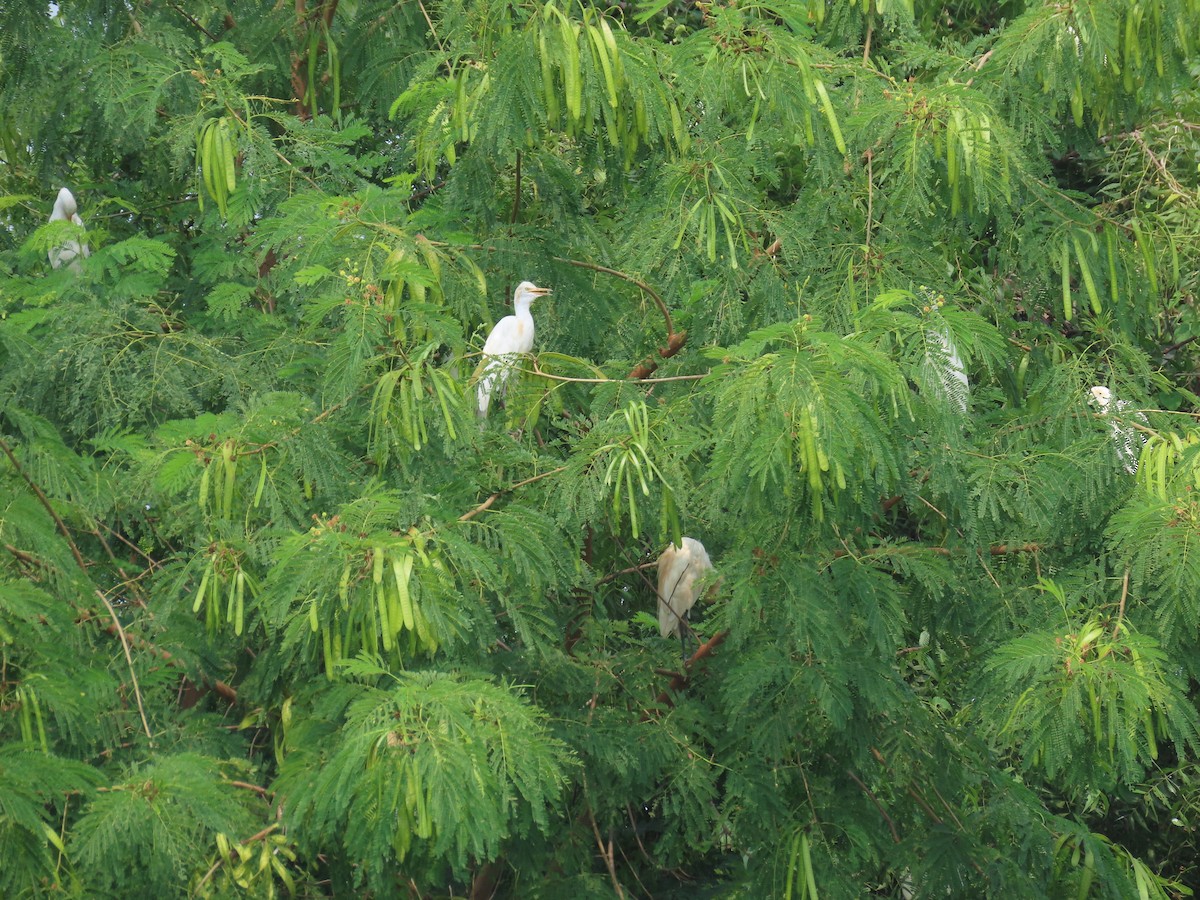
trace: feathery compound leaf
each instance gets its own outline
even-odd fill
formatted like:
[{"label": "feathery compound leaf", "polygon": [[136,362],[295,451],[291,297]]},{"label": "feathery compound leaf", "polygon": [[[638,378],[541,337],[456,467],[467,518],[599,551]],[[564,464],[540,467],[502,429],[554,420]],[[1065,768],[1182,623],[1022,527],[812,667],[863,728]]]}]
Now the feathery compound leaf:
[{"label": "feathery compound leaf", "polygon": [[431,674],[400,674],[389,687],[356,690],[346,710],[345,724],[326,746],[327,760],[315,770],[316,758],[307,752],[287,757],[277,787],[290,797],[289,814],[299,824],[339,823],[346,849],[364,866],[370,880],[380,879],[410,852],[422,858],[445,855],[460,871],[470,858],[492,858],[508,836],[528,836],[531,827],[548,830],[547,805],[557,801],[573,759],[565,747],[547,733],[543,715],[523,701],[514,688],[471,677]]}]

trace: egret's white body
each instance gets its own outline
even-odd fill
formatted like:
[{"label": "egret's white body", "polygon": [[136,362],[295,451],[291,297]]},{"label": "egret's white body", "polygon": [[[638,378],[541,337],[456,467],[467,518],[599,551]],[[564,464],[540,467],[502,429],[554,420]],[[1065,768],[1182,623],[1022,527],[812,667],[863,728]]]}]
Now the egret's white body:
[{"label": "egret's white body", "polygon": [[[50,250],[48,254],[51,266],[56,269],[65,265],[77,272],[82,269],[78,257],[87,257],[91,254],[88,245],[74,240],[67,240],[61,245]],[[83,222],[77,211],[77,203],[70,190],[63,186],[58,195],[48,222],[68,221],[83,228]]]},{"label": "egret's white body", "polygon": [[930,329],[927,333],[928,348],[927,355],[934,370],[939,393],[961,413],[967,412],[969,393],[969,381],[965,365],[950,334],[942,329]]},{"label": "egret's white body", "polygon": [[[1102,386],[1092,386],[1089,401],[1101,415],[1110,417],[1110,432],[1115,449],[1124,469],[1131,474],[1136,473],[1140,449],[1145,439],[1136,429],[1122,423],[1116,416],[1122,415],[1129,405],[1128,401],[1117,400],[1114,405],[1112,393],[1109,388]],[[1143,423],[1147,421],[1144,415],[1137,411],[1133,414]]]},{"label": "egret's white body", "polygon": [[685,619],[698,598],[699,592],[697,583],[712,567],[706,548],[698,541],[689,537],[682,537],[682,546],[670,545],[658,559],[658,618],[660,635],[665,638],[677,633],[682,639],[686,631]]},{"label": "egret's white body", "polygon": [[538,287],[531,282],[526,281],[517,286],[514,296],[515,314],[504,317],[497,323],[488,336],[483,348],[484,366],[482,375],[477,386],[477,411],[480,418],[486,417],[493,394],[498,393],[503,395],[507,381],[513,370],[516,355],[529,353],[533,348],[535,332],[534,322],[530,310],[532,304],[538,297],[550,293],[549,289]]}]

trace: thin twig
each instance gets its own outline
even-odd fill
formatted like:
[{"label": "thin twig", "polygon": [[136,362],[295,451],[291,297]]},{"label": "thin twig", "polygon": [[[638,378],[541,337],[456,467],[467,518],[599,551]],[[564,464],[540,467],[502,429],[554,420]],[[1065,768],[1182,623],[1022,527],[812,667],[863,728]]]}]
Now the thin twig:
[{"label": "thin twig", "polygon": [[[647,284],[639,279],[624,272],[598,264],[556,256],[550,258],[554,261],[575,267],[610,275],[631,283],[650,296],[665,319],[668,338],[675,334],[671,315],[661,296]],[[478,244],[461,246],[459,249],[479,250],[489,252],[499,252],[501,248]],[[506,252],[533,256],[532,251],[525,251],[512,248],[504,248]],[[441,241],[429,241],[429,245],[446,247],[455,246]]]},{"label": "thin twig", "polygon": [[[132,578],[125,570],[122,564],[117,558],[108,542],[100,532],[99,528],[93,528],[91,533],[100,543],[122,579],[121,587],[129,590],[136,595],[141,594],[141,587],[138,583],[138,578]],[[140,606],[145,607],[144,599],[140,596],[135,596],[136,601]]]},{"label": "thin twig", "polygon": [[866,250],[869,254],[870,248],[873,214],[873,170],[872,166],[873,156],[873,151],[869,148],[866,152],[868,183],[868,204],[865,237],[865,244]]},{"label": "thin twig", "polygon": [[562,466],[531,477],[505,488],[492,493],[488,498],[476,507],[459,517],[458,521],[467,521],[488,509],[502,495],[534,482],[564,471],[568,467]]},{"label": "thin twig", "polygon": [[1163,349],[1162,356],[1165,357],[1186,345],[1196,340],[1200,339],[1200,335],[1195,335],[1173,344]]},{"label": "thin twig", "polygon": [[119,541],[131,550],[141,556],[147,561],[149,570],[162,567],[162,563],[153,558],[111,526],[103,522],[97,522]]},{"label": "thin twig", "polygon": [[626,382],[631,383],[661,383],[702,380],[710,373],[706,373],[650,378],[583,378],[563,376],[545,372],[540,368],[535,360],[533,370],[523,370],[540,377],[555,381],[573,383],[601,384]]},{"label": "thin twig", "polygon": [[883,807],[881,803],[875,795],[861,779],[851,770],[847,768],[846,772],[849,777],[854,781],[873,803],[885,821],[891,833],[894,843],[901,844],[901,839],[898,834],[895,824]]},{"label": "thin twig", "polygon": [[626,273],[602,265],[560,257],[551,257],[554,261],[620,278],[636,286],[651,297],[665,320],[668,337],[676,334],[670,313],[665,303],[660,295],[646,283]]},{"label": "thin twig", "polygon": [[14,468],[34,493],[41,504],[47,511],[66,540],[78,566],[86,574],[88,569],[87,564],[66,525],[53,508],[48,499],[41,489],[30,477],[21,466],[6,440],[0,437],[0,447],[11,462]]},{"label": "thin twig", "polygon": [[658,565],[657,561],[651,561],[623,569],[605,576],[596,582],[596,587],[609,582],[623,575],[642,571],[649,568],[653,568]]},{"label": "thin twig", "polygon": [[622,900],[625,896],[617,876],[612,851],[612,843],[610,838],[609,847],[606,852],[603,840],[595,820],[594,814],[589,807],[588,816],[601,856],[604,860],[617,895]]},{"label": "thin twig", "polygon": [[[242,844],[249,844],[261,840],[269,835],[279,827],[278,823],[273,823],[244,841],[240,842]],[[203,877],[198,887],[202,887],[223,863],[227,862],[226,858],[219,855],[217,859]]]},{"label": "thin twig", "polygon": [[214,43],[218,42],[220,39],[206,28],[196,19],[185,11],[177,6],[175,3],[168,0],[167,5],[188,21],[194,27],[207,36]]},{"label": "thin twig", "polygon": [[1119,606],[1117,620],[1114,624],[1113,633],[1114,640],[1117,639],[1120,626],[1123,619],[1128,595],[1130,574],[1130,568],[1127,566],[1124,573],[1122,585],[1122,590],[1119,602]]},{"label": "thin twig", "polygon": [[647,851],[642,842],[638,833],[637,826],[631,804],[627,802],[626,806],[632,831],[636,841],[642,854],[648,862],[654,863],[649,856]]},{"label": "thin twig", "polygon": [[1168,185],[1175,194],[1182,196],[1187,196],[1188,192],[1171,173],[1164,162],[1150,149],[1139,130],[1130,131],[1128,136],[1132,139],[1161,174]]},{"label": "thin twig", "polygon": [[120,638],[129,669],[136,701],[142,722],[150,747],[154,748],[154,742],[145,712],[143,701],[132,658],[129,639],[120,623],[118,616],[105,595],[98,588],[95,592],[109,612]]},{"label": "thin twig", "polygon": [[233,786],[258,793],[261,796],[266,796],[270,793],[265,787],[244,781],[236,780],[230,780],[228,783]]},{"label": "thin twig", "polygon": [[439,38],[433,23],[422,1],[418,0],[418,6],[422,13],[430,29],[430,33],[433,37],[442,55],[446,57],[446,51]]},{"label": "thin twig", "polygon": [[[618,844],[616,848],[621,854],[630,872],[647,898],[653,900],[654,896],[646,887],[640,878],[632,863],[622,847]],[[611,847],[611,832],[610,830],[610,849]]]}]

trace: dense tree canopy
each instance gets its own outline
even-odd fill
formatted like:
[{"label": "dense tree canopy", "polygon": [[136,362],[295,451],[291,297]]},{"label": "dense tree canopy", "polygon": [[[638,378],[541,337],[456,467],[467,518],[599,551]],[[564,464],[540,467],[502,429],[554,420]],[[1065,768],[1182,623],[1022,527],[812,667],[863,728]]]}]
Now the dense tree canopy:
[{"label": "dense tree canopy", "polygon": [[[293,3],[68,0],[0,5],[0,889],[0,896],[1180,897],[1200,885],[1200,427],[1195,423],[1200,252],[1200,1],[651,0],[608,7],[569,0],[297,0]],[[524,279],[554,289],[534,306],[537,343],[483,421],[474,414],[480,349]],[[685,648],[657,633],[654,560],[684,534],[702,541],[713,561]],[[83,225],[49,214],[62,186],[73,191]]]}]

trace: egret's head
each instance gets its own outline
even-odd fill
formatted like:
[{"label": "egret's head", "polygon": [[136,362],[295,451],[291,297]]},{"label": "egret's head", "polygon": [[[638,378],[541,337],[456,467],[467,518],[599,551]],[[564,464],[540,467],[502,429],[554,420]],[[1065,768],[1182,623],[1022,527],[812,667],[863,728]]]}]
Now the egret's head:
[{"label": "egret's head", "polygon": [[54,212],[59,215],[62,219],[69,219],[76,214],[77,210],[76,200],[70,190],[63,186],[60,190],[56,200]]},{"label": "egret's head", "polygon": [[523,303],[530,304],[539,297],[551,293],[550,289],[539,287],[528,281],[524,281],[518,285],[515,292],[514,299],[514,304],[519,305]]},{"label": "egret's head", "polygon": [[1089,402],[1101,412],[1107,411],[1111,404],[1112,397],[1111,392],[1107,387],[1101,386],[1094,386],[1090,388],[1090,395]]}]

